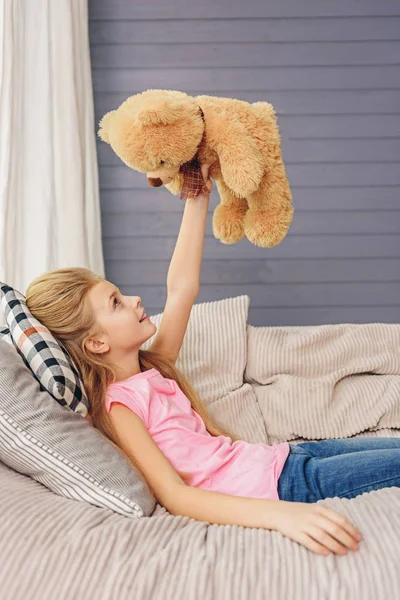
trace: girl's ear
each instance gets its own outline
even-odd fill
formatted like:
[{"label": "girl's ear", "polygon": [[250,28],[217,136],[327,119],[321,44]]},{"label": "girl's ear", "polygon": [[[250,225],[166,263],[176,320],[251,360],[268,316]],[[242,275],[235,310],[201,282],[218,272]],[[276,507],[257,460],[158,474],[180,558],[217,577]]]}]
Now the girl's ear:
[{"label": "girl's ear", "polygon": [[108,351],[109,347],[107,343],[98,339],[91,337],[86,339],[84,343],[86,348],[91,352],[95,354],[102,354]]},{"label": "girl's ear", "polygon": [[105,114],[102,118],[99,123],[100,128],[98,132],[99,137],[106,143],[110,143],[109,138],[109,129],[111,121],[111,119],[116,111],[114,110]]}]

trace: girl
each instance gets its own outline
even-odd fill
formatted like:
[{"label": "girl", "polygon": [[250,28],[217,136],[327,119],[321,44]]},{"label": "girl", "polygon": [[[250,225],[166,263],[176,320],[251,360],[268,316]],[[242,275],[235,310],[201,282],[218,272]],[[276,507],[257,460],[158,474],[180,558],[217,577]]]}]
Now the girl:
[{"label": "girl", "polygon": [[295,444],[284,443],[272,445],[247,443],[214,423],[193,387],[175,365],[184,336],[191,309],[199,290],[200,268],[211,185],[206,164],[201,166],[209,191],[192,200],[186,200],[181,227],[167,277],[167,300],[156,338],[148,350],[140,349],[141,345],[153,336],[157,328],[146,315],[139,296],[124,296],[116,286],[85,268],[65,268],[52,271],[35,279],[27,288],[26,301],[31,312],[64,344],[80,371],[90,404],[89,412],[92,424],[139,468],[157,499],[171,514],[187,516],[210,523],[229,524],[278,530],[317,554],[347,554],[347,547],[355,551],[362,536],[343,515],[316,502],[327,497],[352,497],[374,489],[400,485],[400,438],[333,439]]}]

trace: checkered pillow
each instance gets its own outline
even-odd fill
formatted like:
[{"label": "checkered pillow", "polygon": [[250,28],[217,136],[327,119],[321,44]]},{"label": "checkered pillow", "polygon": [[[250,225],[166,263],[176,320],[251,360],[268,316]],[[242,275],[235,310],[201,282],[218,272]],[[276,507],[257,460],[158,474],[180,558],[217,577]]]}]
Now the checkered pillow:
[{"label": "checkered pillow", "polygon": [[30,312],[23,295],[9,285],[0,282],[1,307],[4,311],[8,329],[0,329],[0,338],[9,343],[14,345],[26,365],[31,371],[40,384],[40,388],[49,392],[54,399],[62,406],[68,406],[70,409],[88,419],[88,401],[80,375],[67,351],[59,341]]},{"label": "checkered pillow", "polygon": [[7,328],[5,328],[0,330],[0,339],[1,339],[12,345],[12,341],[9,329]]}]

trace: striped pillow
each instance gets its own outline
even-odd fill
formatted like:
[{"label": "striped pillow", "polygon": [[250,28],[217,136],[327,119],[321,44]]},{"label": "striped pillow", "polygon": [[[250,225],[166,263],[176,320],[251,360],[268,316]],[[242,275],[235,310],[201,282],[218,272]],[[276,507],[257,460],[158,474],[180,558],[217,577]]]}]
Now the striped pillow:
[{"label": "striped pillow", "polygon": [[157,502],[141,473],[127,457],[98,430],[74,411],[64,409],[46,390],[41,390],[37,381],[21,359],[14,346],[0,340],[0,461],[16,471],[28,476],[42,484],[55,493],[68,498],[111,510],[126,517],[135,518],[151,515]]},{"label": "striped pillow", "polygon": [[0,339],[13,344],[27,366],[39,382],[41,389],[48,391],[55,400],[62,406],[68,407],[75,412],[90,420],[88,409],[89,405],[82,379],[69,354],[60,342],[30,312],[23,295],[9,285],[0,282],[1,306],[4,311],[8,328],[0,331]]}]

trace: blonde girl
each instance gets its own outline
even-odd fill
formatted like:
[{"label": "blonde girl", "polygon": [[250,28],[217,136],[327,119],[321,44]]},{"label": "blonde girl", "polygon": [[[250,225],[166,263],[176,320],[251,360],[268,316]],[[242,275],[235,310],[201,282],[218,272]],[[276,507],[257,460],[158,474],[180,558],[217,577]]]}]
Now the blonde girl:
[{"label": "blonde girl", "polygon": [[[310,452],[324,442],[309,442],[318,446],[284,444],[273,446],[247,443],[214,422],[192,385],[175,365],[192,308],[199,291],[201,262],[210,193],[205,193],[192,200],[186,200],[181,227],[167,276],[167,300],[159,329],[147,318],[139,296],[125,296],[115,285],[85,268],[66,268],[50,271],[35,279],[26,290],[26,301],[30,310],[64,345],[79,369],[88,396],[91,424],[139,468],[157,499],[171,514],[187,516],[210,523],[229,524],[278,530],[317,554],[345,554],[348,548],[356,551],[361,535],[343,515],[315,502],[325,496],[323,482],[328,483],[330,469],[321,466],[330,459]],[[291,483],[288,465],[304,465],[305,458],[319,462],[322,493],[318,496],[315,492],[316,486],[308,481],[302,482],[307,492],[298,502],[290,495]],[[257,471],[262,468],[269,486],[273,480],[269,460],[276,462],[286,479],[279,478],[280,487],[259,498],[256,491],[263,483]],[[237,489],[235,494],[216,491],[217,471],[201,484],[201,473],[213,464],[215,468],[217,459],[219,469],[228,475],[218,489]],[[240,461],[253,466],[239,476],[236,469]],[[209,463],[202,462],[202,455],[214,443]],[[149,431],[157,431],[165,452],[155,442]],[[212,186],[206,165],[201,166],[210,192]],[[148,351],[140,347],[157,332],[155,339]],[[180,464],[191,464],[193,468],[179,469]],[[185,446],[189,434],[192,446]],[[182,462],[187,453],[191,461]],[[331,443],[347,440],[324,440]],[[331,445],[330,456],[336,455]],[[232,226],[239,227],[237,220]]]}]

